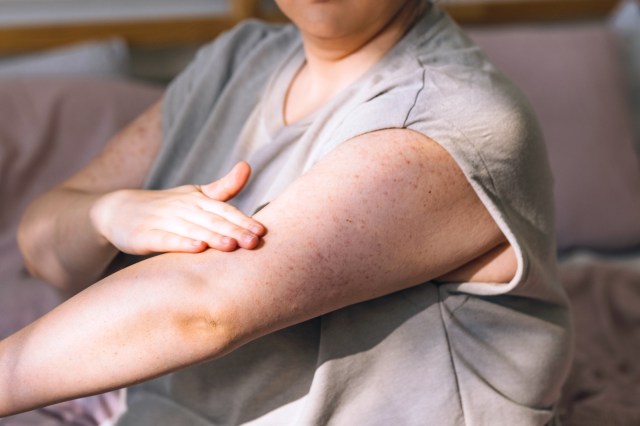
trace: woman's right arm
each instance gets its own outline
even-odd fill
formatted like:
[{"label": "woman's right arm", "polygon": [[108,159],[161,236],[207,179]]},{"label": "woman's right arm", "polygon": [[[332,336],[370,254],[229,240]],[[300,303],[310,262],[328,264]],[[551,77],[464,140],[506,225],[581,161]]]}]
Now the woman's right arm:
[{"label": "woman's right arm", "polygon": [[187,185],[163,191],[150,191],[140,190],[162,143],[162,102],[158,102],[112,139],[95,159],[69,179],[34,201],[24,214],[18,231],[18,241],[28,269],[33,274],[63,290],[76,293],[97,280],[119,250],[133,254],[149,254],[155,252],[199,252],[209,247],[225,251],[233,250],[237,247],[254,248],[265,231],[262,225],[223,202],[240,191],[248,179],[250,170],[247,164],[241,163],[222,179],[207,185]]}]

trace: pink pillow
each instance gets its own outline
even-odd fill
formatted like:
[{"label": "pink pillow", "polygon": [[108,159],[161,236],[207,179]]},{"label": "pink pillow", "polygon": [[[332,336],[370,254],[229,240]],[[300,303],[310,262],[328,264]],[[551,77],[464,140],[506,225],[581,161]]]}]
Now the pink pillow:
[{"label": "pink pillow", "polygon": [[555,179],[555,194],[558,249],[583,248],[602,250],[619,250],[640,246],[640,163],[633,146],[633,129],[625,92],[622,67],[616,52],[617,47],[612,36],[604,25],[594,24],[540,27],[520,26],[468,30],[470,35],[485,51],[492,61],[516,83],[530,100],[539,118],[546,140],[552,169]]}]

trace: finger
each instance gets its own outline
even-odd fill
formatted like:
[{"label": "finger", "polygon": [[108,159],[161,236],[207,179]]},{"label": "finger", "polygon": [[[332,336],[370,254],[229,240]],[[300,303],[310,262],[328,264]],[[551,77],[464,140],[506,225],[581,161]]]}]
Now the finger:
[{"label": "finger", "polygon": [[[204,221],[208,220],[207,226],[202,226],[196,221],[189,220],[189,218],[175,219],[160,225],[159,227],[162,231],[196,241],[201,241],[207,246],[222,251],[233,251],[239,246],[245,248],[252,248],[257,246],[259,238],[253,234],[230,223],[220,217],[214,216],[213,218],[209,217],[205,217]],[[202,218],[195,218],[202,221]]]},{"label": "finger", "polygon": [[216,224],[221,219],[226,221],[233,225],[260,237],[266,235],[266,230],[265,226],[248,216],[238,209],[226,203],[205,199],[200,201],[199,206],[202,210],[200,212],[194,211],[190,212],[186,218],[191,221],[209,229],[212,225]]},{"label": "finger", "polygon": [[[237,225],[226,218],[203,210],[199,212],[191,212],[182,218],[189,222],[193,226],[198,225],[200,229],[193,229],[182,231],[189,232],[189,236],[193,238],[201,238],[208,243],[211,238],[206,235],[205,232],[210,232],[215,234],[229,237],[235,240],[241,248],[252,249],[258,246],[260,236],[264,235],[264,227],[260,226],[259,233],[257,234],[249,230],[245,227]],[[257,228],[252,223],[251,228]],[[214,238],[213,243],[217,244]]]},{"label": "finger", "polygon": [[146,233],[144,242],[141,244],[145,247],[137,254],[163,253],[170,252],[175,252],[196,253],[204,251],[209,246],[205,241],[197,240],[173,233],[161,230],[151,230]]},{"label": "finger", "polygon": [[220,201],[226,201],[232,198],[242,190],[249,179],[251,172],[250,166],[245,162],[238,162],[229,173],[222,178],[207,185],[200,186],[201,191],[208,197]]}]

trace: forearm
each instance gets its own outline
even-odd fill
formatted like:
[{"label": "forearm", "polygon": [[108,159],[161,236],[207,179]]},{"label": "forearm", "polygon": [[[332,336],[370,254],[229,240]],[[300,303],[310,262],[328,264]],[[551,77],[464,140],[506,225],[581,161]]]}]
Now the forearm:
[{"label": "forearm", "polygon": [[96,280],[118,251],[94,229],[90,216],[91,208],[102,194],[93,194],[60,187],[40,197],[26,211],[19,228],[18,241],[26,263],[31,273],[64,290],[77,292]]},{"label": "forearm", "polygon": [[[0,417],[12,413],[24,411],[59,401],[118,388],[163,374],[184,366],[216,356],[227,349],[228,336],[203,314],[205,301],[199,279],[191,277],[188,272],[179,272],[172,261],[157,262],[152,259],[113,275],[72,298],[38,321],[0,343]],[[171,255],[177,262],[183,261],[179,255]]]}]

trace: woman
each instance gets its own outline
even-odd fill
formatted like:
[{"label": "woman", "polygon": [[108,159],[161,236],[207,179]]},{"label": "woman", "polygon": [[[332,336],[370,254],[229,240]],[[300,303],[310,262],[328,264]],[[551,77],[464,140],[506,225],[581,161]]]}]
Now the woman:
[{"label": "woman", "polygon": [[[275,27],[255,22],[244,23],[202,50],[192,65],[171,85],[163,100],[117,137],[91,165],[31,206],[23,221],[19,240],[32,271],[65,289],[76,291],[96,279],[119,251],[131,255],[167,252],[126,268],[89,287],[40,320],[0,344],[0,415],[83,395],[144,382],[130,391],[128,409],[120,425],[301,424],[546,424],[554,420],[554,406],[568,366],[570,334],[566,300],[556,278],[549,173],[539,129],[521,97],[447,17],[429,2],[414,0],[278,0],[279,6],[296,26]],[[223,180],[215,180],[240,160],[248,160],[254,172],[244,191],[250,168],[242,162]],[[122,254],[119,264],[141,260]],[[236,211],[223,203],[235,195]]]}]

